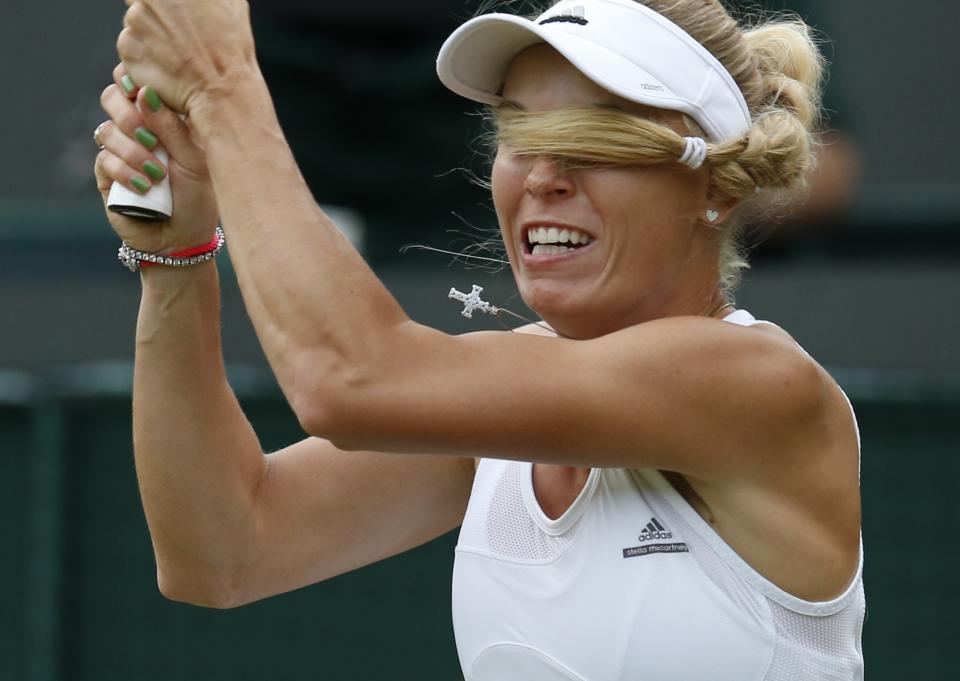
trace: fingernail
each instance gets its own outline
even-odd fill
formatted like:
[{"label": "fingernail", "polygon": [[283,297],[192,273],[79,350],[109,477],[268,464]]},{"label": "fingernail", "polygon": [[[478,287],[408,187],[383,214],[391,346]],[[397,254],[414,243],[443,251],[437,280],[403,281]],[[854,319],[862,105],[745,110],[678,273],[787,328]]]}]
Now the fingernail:
[{"label": "fingernail", "polygon": [[138,140],[145,147],[152,150],[158,143],[158,139],[151,131],[144,127],[140,127],[135,130],[135,135]]},{"label": "fingernail", "polygon": [[148,160],[143,163],[143,169],[152,179],[158,181],[164,179],[164,169],[157,164]]},{"label": "fingernail", "polygon": [[145,87],[144,96],[147,105],[152,112],[159,112],[163,105],[162,101],[156,91],[151,86]]},{"label": "fingernail", "polygon": [[138,191],[142,194],[145,194],[150,188],[150,183],[146,179],[139,175],[133,175],[129,183]]},{"label": "fingernail", "polygon": [[127,74],[125,74],[120,81],[121,86],[127,95],[132,94],[136,87],[136,86],[132,78]]}]

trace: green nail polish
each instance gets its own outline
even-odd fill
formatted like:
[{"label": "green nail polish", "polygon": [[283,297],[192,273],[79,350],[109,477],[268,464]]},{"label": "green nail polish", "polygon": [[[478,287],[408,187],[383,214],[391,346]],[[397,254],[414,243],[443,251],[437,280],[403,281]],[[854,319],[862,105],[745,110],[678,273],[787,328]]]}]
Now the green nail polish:
[{"label": "green nail polish", "polygon": [[142,194],[145,194],[150,188],[150,183],[144,178],[138,175],[134,175],[130,180],[130,184],[138,191]]},{"label": "green nail polish", "polygon": [[135,130],[135,135],[139,142],[145,147],[152,150],[159,143],[157,138],[149,129],[142,127],[140,127]]},{"label": "green nail polish", "polygon": [[153,88],[149,86],[145,88],[144,97],[147,105],[152,112],[159,112],[163,105],[162,101],[157,93]]},{"label": "green nail polish", "polygon": [[149,160],[143,163],[143,170],[154,180],[158,181],[163,179],[164,175],[164,170],[157,164]]},{"label": "green nail polish", "polygon": [[136,86],[133,80],[129,75],[125,74],[120,81],[121,86],[127,95],[132,94],[136,87]]}]

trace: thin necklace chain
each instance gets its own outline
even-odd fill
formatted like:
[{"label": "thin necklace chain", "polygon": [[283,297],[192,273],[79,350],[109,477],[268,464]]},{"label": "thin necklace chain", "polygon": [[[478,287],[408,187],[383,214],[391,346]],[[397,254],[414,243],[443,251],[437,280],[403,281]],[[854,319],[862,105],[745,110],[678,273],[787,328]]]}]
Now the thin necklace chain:
[{"label": "thin necklace chain", "polygon": [[718,313],[726,308],[730,307],[731,308],[735,308],[734,304],[730,302],[725,302],[710,313],[707,317],[714,317]]}]

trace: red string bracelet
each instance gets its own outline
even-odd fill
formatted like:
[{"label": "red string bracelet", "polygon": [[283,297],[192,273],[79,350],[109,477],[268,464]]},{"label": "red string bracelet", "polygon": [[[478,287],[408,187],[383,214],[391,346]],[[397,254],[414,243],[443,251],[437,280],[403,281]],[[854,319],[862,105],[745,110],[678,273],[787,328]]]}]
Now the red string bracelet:
[{"label": "red string bracelet", "polygon": [[[177,258],[184,258],[193,256],[202,255],[215,251],[219,247],[220,238],[219,234],[215,234],[212,240],[206,244],[166,254],[166,257]],[[155,266],[162,264],[158,262],[140,261],[140,268]]]},{"label": "red string bracelet", "polygon": [[179,251],[165,255],[140,251],[132,248],[124,242],[118,252],[118,259],[130,270],[134,272],[143,267],[148,267],[154,265],[161,265],[178,267],[194,265],[211,260],[221,251],[226,240],[221,226],[217,226],[215,237],[207,244]]}]

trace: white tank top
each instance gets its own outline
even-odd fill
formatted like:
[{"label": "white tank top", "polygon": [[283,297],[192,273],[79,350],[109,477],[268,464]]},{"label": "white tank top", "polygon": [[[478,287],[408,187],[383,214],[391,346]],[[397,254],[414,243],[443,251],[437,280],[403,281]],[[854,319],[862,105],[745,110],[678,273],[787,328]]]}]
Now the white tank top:
[{"label": "white tank top", "polygon": [[[483,459],[479,465],[456,549],[453,580],[453,622],[459,657],[466,681],[800,681],[863,679],[861,634],[866,605],[862,584],[862,549],[856,576],[843,594],[827,602],[810,602],[792,596],[763,577],[738,556],[656,469],[593,468],[582,491],[563,516],[553,520],[545,516],[534,495],[531,462]],[[746,311],[736,311],[725,320],[746,325],[757,323]]]}]

